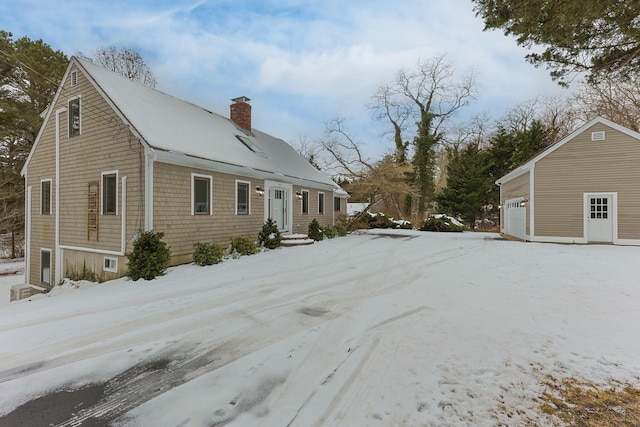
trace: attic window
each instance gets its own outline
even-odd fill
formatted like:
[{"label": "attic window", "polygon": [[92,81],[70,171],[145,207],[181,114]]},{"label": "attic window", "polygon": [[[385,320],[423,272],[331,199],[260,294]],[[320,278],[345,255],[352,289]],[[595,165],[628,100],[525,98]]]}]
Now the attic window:
[{"label": "attic window", "polygon": [[246,147],[250,150],[256,153],[263,154],[264,154],[262,150],[252,141],[247,137],[238,135],[236,135],[236,138]]},{"label": "attic window", "polygon": [[605,131],[597,131],[591,133],[591,140],[594,141],[604,141],[605,139]]},{"label": "attic window", "polygon": [[71,86],[76,86],[77,84],[77,71],[73,70],[71,74]]}]

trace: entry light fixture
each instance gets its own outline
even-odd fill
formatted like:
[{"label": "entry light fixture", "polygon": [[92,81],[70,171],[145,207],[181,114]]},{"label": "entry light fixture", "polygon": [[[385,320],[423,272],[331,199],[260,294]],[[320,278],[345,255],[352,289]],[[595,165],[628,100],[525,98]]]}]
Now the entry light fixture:
[{"label": "entry light fixture", "polygon": [[527,199],[523,199],[520,203],[520,207],[525,207],[527,204],[529,200]]},{"label": "entry light fixture", "polygon": [[265,192],[264,188],[263,188],[260,186],[256,186],[256,193],[260,196],[264,196],[264,192]]},{"label": "entry light fixture", "polygon": [[300,191],[296,191],[296,193],[295,194],[298,199],[302,199],[303,197],[302,192]]}]

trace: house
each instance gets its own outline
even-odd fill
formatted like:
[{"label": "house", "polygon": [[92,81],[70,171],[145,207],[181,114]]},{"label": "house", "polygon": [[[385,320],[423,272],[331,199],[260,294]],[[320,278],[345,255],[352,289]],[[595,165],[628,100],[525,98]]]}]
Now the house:
[{"label": "house", "polygon": [[227,118],[190,103],[132,81],[87,61],[73,57],[70,62],[23,169],[26,187],[26,284],[48,289],[75,271],[91,271],[104,280],[120,277],[126,273],[126,255],[140,232],[151,230],[165,232],[164,240],[171,248],[173,265],[191,261],[194,242],[215,242],[226,246],[233,236],[256,236],[266,218],[274,218],[283,234],[306,233],[310,222],[315,218],[324,226],[332,225],[346,213],[346,193],[326,175],[312,166],[284,141],[252,128],[250,99],[243,97],[234,99]]},{"label": "house", "polygon": [[527,241],[568,243],[609,243],[623,245],[640,245],[640,134],[603,118],[599,117],[587,123],[527,162],[496,181],[500,187],[501,213],[501,233]]}]

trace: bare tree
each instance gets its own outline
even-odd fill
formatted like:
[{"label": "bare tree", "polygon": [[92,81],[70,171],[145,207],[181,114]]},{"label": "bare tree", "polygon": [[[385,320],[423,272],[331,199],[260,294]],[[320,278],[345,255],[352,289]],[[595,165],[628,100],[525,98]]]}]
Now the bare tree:
[{"label": "bare tree", "polygon": [[396,143],[396,158],[402,158],[402,148],[406,147],[404,134],[412,134],[411,145],[413,157],[411,163],[413,167],[412,180],[418,190],[417,197],[407,202],[417,219],[421,219],[435,194],[436,155],[438,146],[444,141],[444,125],[462,108],[466,106],[475,96],[475,76],[472,72],[460,80],[456,78],[453,67],[448,63],[443,53],[426,60],[419,60],[415,68],[399,70],[393,83],[380,86],[373,97],[374,103],[372,107],[379,118],[389,120],[394,129],[394,139]]},{"label": "bare tree", "polygon": [[640,131],[640,81],[636,78],[626,81],[622,81],[617,79],[607,78],[595,84],[584,84],[581,90],[574,95],[572,101],[580,105],[580,110],[583,114],[582,119],[585,121],[592,119],[597,116],[601,116],[636,131]]},{"label": "bare tree", "polygon": [[95,50],[92,57],[88,57],[79,51],[78,56],[95,63],[132,80],[139,82],[147,86],[155,88],[157,82],[153,73],[146,64],[141,56],[137,51],[127,48],[122,48],[118,50],[113,46],[108,47],[101,47]]}]

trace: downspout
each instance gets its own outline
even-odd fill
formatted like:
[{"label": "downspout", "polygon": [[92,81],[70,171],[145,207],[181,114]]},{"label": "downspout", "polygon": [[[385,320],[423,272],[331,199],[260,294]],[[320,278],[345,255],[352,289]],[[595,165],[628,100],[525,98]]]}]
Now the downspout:
[{"label": "downspout", "polygon": [[531,166],[529,177],[530,181],[529,196],[529,235],[530,241],[534,241],[535,235],[535,221],[534,217],[535,203],[535,163]]},{"label": "downspout", "polygon": [[122,200],[121,207],[121,253],[125,254],[126,250],[126,246],[127,240],[126,236],[127,226],[126,217],[127,219],[127,202],[126,198],[127,194],[127,190],[126,186],[127,182],[127,177],[125,176],[121,178],[121,189],[122,193],[121,200]]},{"label": "downspout", "polygon": [[57,110],[56,111],[56,127],[55,150],[55,240],[54,244],[55,258],[55,264],[54,285],[58,283],[62,280],[61,268],[62,262],[62,257],[60,245],[60,163],[60,114],[66,112],[67,108],[62,108]]},{"label": "downspout", "polygon": [[155,152],[151,149],[145,146],[145,193],[144,197],[145,203],[145,218],[144,231],[153,231],[153,204],[154,198],[153,193],[154,189],[153,182],[154,171],[153,170],[155,159]]},{"label": "downspout", "polygon": [[[31,245],[31,226],[32,194],[32,186],[27,187],[25,204],[26,204],[25,210],[26,214],[25,225],[25,269],[25,285],[30,285],[31,252],[30,253]],[[28,182],[28,177],[25,173],[25,182]]]}]

